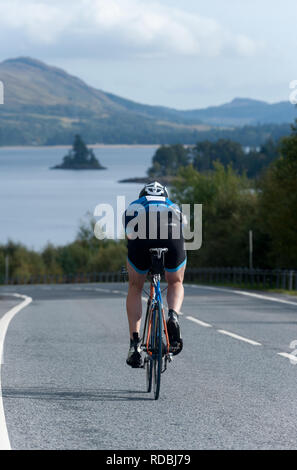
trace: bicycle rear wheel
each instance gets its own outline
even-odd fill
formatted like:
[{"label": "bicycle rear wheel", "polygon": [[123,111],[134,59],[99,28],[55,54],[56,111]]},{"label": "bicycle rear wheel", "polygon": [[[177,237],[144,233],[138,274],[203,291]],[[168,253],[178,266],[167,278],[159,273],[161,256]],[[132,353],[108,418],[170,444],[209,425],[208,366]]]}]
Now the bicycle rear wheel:
[{"label": "bicycle rear wheel", "polygon": [[153,367],[153,379],[154,397],[156,401],[159,397],[161,381],[162,363],[162,312],[160,303],[159,301],[155,308],[154,317],[153,327],[154,326],[153,330],[154,334],[153,341]]},{"label": "bicycle rear wheel", "polygon": [[[150,349],[152,348],[152,331],[150,331],[150,338],[147,344],[147,339],[148,331],[150,327],[152,321],[153,313],[151,307],[151,303],[150,298],[147,303],[147,307],[142,341],[145,349],[147,348]],[[146,356],[144,362],[144,366],[146,374],[146,389],[149,394],[152,389],[153,362],[152,358],[149,354],[149,351],[146,351]]]}]

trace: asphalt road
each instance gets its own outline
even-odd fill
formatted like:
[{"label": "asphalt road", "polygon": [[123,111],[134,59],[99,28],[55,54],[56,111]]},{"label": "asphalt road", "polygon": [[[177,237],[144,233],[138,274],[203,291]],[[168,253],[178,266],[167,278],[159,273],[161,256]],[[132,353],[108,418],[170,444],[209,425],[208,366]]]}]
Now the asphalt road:
[{"label": "asphalt road", "polygon": [[[292,354],[291,360],[296,357],[290,343],[297,339],[297,298],[264,294],[272,299],[248,296],[230,290],[186,286],[181,321],[184,343],[184,352],[176,358],[162,378],[160,399],[155,401],[145,391],[145,374],[143,370],[132,370],[125,363],[128,347],[127,321],[125,314],[125,284],[90,284],[86,285],[13,286],[0,288],[0,294],[14,292],[32,297],[33,302],[17,314],[10,323],[6,336],[2,369],[2,397],[9,437],[12,449],[285,449],[297,449],[297,415],[296,382],[297,367],[279,353]],[[1,297],[0,317],[5,307],[16,302],[12,297]]]}]

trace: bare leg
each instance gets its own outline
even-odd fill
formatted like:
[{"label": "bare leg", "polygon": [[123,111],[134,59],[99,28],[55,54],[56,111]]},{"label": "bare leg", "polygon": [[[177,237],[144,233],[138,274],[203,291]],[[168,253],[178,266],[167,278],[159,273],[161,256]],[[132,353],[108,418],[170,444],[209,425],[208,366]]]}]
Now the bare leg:
[{"label": "bare leg", "polygon": [[168,309],[174,309],[178,314],[181,308],[184,297],[184,291],[183,282],[185,267],[182,268],[175,272],[166,272],[165,274],[166,280],[168,283],[167,299]]},{"label": "bare leg", "polygon": [[147,275],[140,274],[135,271],[129,263],[127,263],[127,268],[129,276],[129,284],[128,293],[127,297],[126,302],[127,313],[129,326],[130,336],[131,340],[133,337],[134,332],[140,333],[140,330],[142,311],[142,298],[141,300],[143,286]]}]

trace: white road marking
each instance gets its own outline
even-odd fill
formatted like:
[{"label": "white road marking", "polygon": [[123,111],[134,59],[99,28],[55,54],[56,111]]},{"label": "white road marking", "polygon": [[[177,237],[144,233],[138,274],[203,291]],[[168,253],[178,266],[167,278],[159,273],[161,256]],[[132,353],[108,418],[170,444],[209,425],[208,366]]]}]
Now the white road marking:
[{"label": "white road marking", "polygon": [[193,285],[185,284],[185,286],[193,288],[198,288],[202,289],[213,290],[222,292],[226,292],[234,294],[248,296],[265,300],[281,303],[297,306],[297,302],[289,301],[290,300],[281,299],[260,294],[239,290],[233,290],[225,288],[215,287],[206,286],[202,285]]},{"label": "white road marking", "polygon": [[213,326],[209,324],[198,319],[191,316],[190,316],[185,317],[189,320],[198,324],[201,326],[210,328]]},{"label": "white road marking", "polygon": [[292,363],[297,364],[297,357],[295,355],[287,353],[276,353],[280,356],[290,359],[291,362],[292,360]]},{"label": "white road marking", "polygon": [[28,305],[32,302],[32,298],[24,295],[16,294],[3,294],[12,296],[19,298],[24,299],[21,303],[14,307],[10,310],[1,318],[0,323],[0,380],[0,450],[11,450],[11,447],[8,434],[5,417],[4,410],[2,395],[1,376],[1,367],[3,363],[4,342],[7,330],[10,323],[13,318],[17,313]]},{"label": "white road marking", "polygon": [[234,291],[234,293],[238,294],[252,297],[257,298],[264,300],[272,301],[296,306],[297,308],[297,302],[295,302],[283,299],[280,299],[264,295],[246,292],[244,291]]},{"label": "white road marking", "polygon": [[216,330],[220,333],[231,337],[239,340],[243,341],[252,345],[258,346],[262,346],[262,344],[253,340],[246,338],[236,334],[230,332],[225,330]]}]

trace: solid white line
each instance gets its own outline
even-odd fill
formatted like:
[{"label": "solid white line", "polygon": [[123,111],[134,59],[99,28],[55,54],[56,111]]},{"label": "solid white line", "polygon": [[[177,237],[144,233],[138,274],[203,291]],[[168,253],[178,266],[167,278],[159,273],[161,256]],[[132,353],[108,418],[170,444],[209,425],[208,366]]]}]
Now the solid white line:
[{"label": "solid white line", "polygon": [[247,296],[251,296],[252,297],[275,302],[287,304],[296,306],[297,308],[297,302],[290,301],[282,299],[280,299],[264,295],[252,293],[250,293],[243,291],[234,291],[234,293]]},{"label": "solid white line", "polygon": [[225,288],[214,287],[199,285],[190,285],[185,284],[187,287],[205,289],[209,290],[213,290],[222,292],[226,292],[234,294],[248,296],[261,299],[264,300],[272,301],[286,304],[293,305],[297,307],[297,302],[289,301],[290,300],[281,299],[264,295],[249,292],[240,290],[233,290]]},{"label": "solid white line", "polygon": [[249,339],[238,335],[225,330],[216,330],[220,333],[231,337],[239,340],[243,341],[252,345],[258,346],[262,346],[262,344],[260,343]]},{"label": "solid white line", "polygon": [[201,326],[206,327],[211,327],[213,326],[200,320],[196,318],[189,316],[185,317],[189,320],[198,324]]},{"label": "solid white line", "polygon": [[287,353],[276,353],[280,356],[290,359],[291,362],[292,360],[292,363],[297,364],[297,357],[295,355]]},{"label": "solid white line", "polygon": [[13,318],[17,313],[28,305],[32,302],[32,298],[24,295],[16,294],[3,294],[6,295],[12,295],[16,297],[24,299],[21,303],[14,307],[10,310],[1,318],[0,323],[0,380],[0,450],[11,450],[11,447],[8,434],[5,417],[4,410],[2,395],[1,376],[1,367],[3,363],[4,342],[7,330],[10,323]]}]

